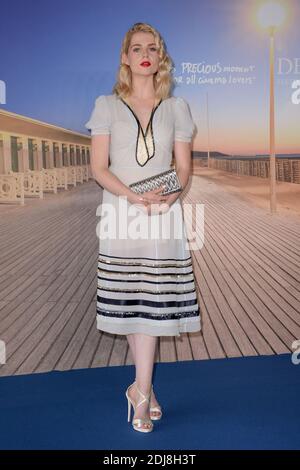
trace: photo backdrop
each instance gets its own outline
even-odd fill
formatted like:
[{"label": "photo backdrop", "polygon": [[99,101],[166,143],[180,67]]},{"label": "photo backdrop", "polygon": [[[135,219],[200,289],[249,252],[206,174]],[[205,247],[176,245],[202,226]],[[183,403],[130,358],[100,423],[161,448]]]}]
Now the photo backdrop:
[{"label": "photo backdrop", "polygon": [[[253,0],[189,0],[184,2],[177,0],[128,1],[112,0],[108,2],[97,0],[6,0],[1,3],[1,27],[0,31],[1,59],[0,67],[1,95],[0,105],[3,109],[67,128],[85,134],[89,132],[83,127],[89,116],[96,97],[100,94],[110,94],[116,78],[122,39],[131,25],[137,21],[148,22],[161,32],[175,66],[174,76],[177,84],[174,94],[184,96],[189,102],[198,131],[192,147],[197,151],[207,151],[207,102],[209,113],[211,150],[231,155],[248,155],[267,154],[269,146],[269,39],[268,32],[258,24],[257,9],[265,2]],[[286,12],[286,20],[275,36],[276,154],[298,154],[300,150],[300,4],[298,0],[280,1]]]}]

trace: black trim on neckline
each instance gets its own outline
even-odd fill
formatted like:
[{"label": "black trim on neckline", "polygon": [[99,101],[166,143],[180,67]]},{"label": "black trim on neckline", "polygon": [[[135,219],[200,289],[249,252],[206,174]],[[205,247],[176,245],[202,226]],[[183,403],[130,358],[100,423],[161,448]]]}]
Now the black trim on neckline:
[{"label": "black trim on neckline", "polygon": [[136,120],[142,132],[144,137],[147,135],[147,132],[151,121],[156,110],[159,106],[163,100],[161,98],[157,105],[152,109],[150,117],[148,123],[146,127],[146,129],[145,133],[140,122],[136,114],[131,107],[124,99],[120,97],[120,99],[129,109],[132,113]]},{"label": "black trim on neckline", "polygon": [[[144,167],[150,159],[154,157],[155,153],[155,146],[152,123],[154,115],[156,111],[160,105],[164,100],[161,98],[157,105],[153,108],[150,117],[149,121],[147,125],[145,133],[137,116],[129,104],[120,97],[120,99],[124,104],[130,110],[136,121],[138,126],[138,130],[136,144],[135,158],[138,165],[142,167]],[[147,153],[148,157],[146,161],[142,166],[140,163],[137,157],[138,150],[138,146],[140,131],[142,135]],[[146,141],[146,138],[148,131],[150,125],[151,134],[153,149],[153,153],[150,157],[149,152]]]}]

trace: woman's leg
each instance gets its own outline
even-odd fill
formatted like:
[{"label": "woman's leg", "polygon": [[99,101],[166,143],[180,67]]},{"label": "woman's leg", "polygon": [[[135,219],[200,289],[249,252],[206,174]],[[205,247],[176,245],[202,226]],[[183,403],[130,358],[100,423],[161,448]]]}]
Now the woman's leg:
[{"label": "woman's leg", "polygon": [[128,342],[133,359],[135,365],[135,341],[134,334],[128,334],[127,337]]},{"label": "woman's leg", "polygon": [[[134,401],[139,403],[142,399],[142,397],[138,392],[136,386],[137,385],[139,389],[144,395],[148,395],[151,391],[153,368],[157,341],[158,337],[142,334],[134,334],[134,346],[133,347],[135,356],[136,376],[136,384],[130,390],[130,395]],[[149,403],[146,401],[137,407],[133,418],[150,418],[149,409]],[[128,341],[132,341],[131,337]],[[144,427],[148,427],[146,424]]]},{"label": "woman's leg", "polygon": [[[134,334],[128,334],[127,337],[128,342],[133,359],[135,366],[136,364],[136,358],[135,360],[136,354],[135,339],[136,335]],[[151,396],[150,403],[151,407],[155,407],[160,406],[156,398],[154,391],[152,391]],[[159,416],[159,412],[153,411],[153,415],[155,416]],[[133,396],[131,397],[134,399],[135,399]],[[156,341],[156,345],[157,347],[157,343]],[[133,386],[132,389],[134,388]]]}]

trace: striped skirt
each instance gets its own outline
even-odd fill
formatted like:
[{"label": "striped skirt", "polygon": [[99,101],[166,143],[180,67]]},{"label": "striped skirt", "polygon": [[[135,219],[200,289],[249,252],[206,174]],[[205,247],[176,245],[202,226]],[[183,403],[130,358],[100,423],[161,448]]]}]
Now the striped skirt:
[{"label": "striped skirt", "polygon": [[[184,224],[180,237],[170,236],[164,239],[153,232],[158,232],[159,223],[170,226],[170,220],[166,214],[149,216],[145,215],[152,223],[152,238],[142,239],[123,238],[119,236],[100,238],[98,261],[97,300],[97,329],[114,334],[121,334],[142,333],[154,336],[178,336],[185,332],[195,332],[201,329],[201,320],[191,255],[187,242]],[[172,205],[177,226],[182,217],[181,201],[177,200]],[[112,235],[112,225],[107,227]],[[102,218],[100,227],[106,223]],[[157,226],[153,229],[155,222]]]}]

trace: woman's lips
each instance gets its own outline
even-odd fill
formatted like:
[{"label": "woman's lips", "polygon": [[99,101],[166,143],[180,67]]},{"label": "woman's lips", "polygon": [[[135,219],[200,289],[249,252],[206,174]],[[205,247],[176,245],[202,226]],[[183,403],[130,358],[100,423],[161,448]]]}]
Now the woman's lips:
[{"label": "woman's lips", "polygon": [[140,65],[144,67],[149,67],[151,65],[150,62],[146,62],[146,61],[140,64]]}]

